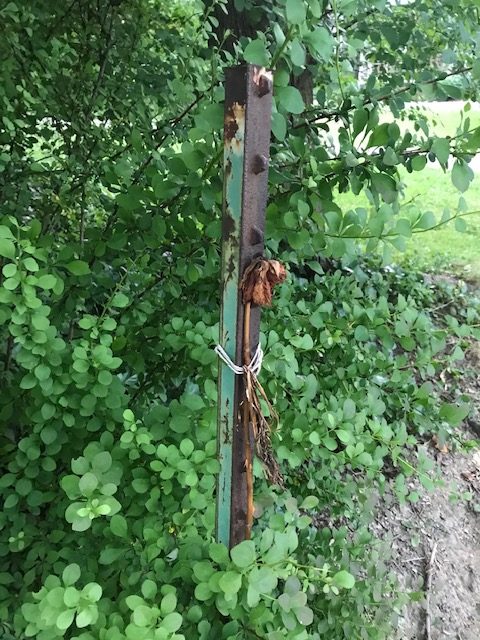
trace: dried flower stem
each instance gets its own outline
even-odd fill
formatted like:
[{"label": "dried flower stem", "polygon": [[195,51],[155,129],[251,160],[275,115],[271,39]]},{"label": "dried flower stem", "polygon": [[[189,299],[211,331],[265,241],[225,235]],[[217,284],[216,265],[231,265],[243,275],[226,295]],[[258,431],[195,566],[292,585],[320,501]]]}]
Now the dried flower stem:
[{"label": "dried flower stem", "polygon": [[[257,258],[246,268],[240,285],[244,307],[243,345],[244,385],[245,396],[242,408],[242,420],[244,439],[244,454],[246,479],[247,502],[245,539],[250,539],[253,522],[254,503],[253,498],[253,452],[255,448],[264,466],[267,477],[272,483],[282,485],[283,481],[278,465],[271,448],[271,429],[270,422],[278,420],[277,414],[269,401],[263,388],[247,366],[251,363],[250,343],[251,337],[251,305],[267,306],[271,304],[274,286],[284,280],[286,276],[286,269],[279,261]],[[271,420],[267,420],[263,414],[260,398],[265,401]]]},{"label": "dried flower stem", "polygon": [[[251,404],[248,399],[251,394],[251,389],[249,389],[249,377],[247,373],[244,377],[245,391],[245,399],[243,405],[243,425],[245,449],[244,451],[246,478],[247,500],[246,526],[245,539],[250,539],[253,522],[253,513],[254,509],[253,498],[253,448],[252,444],[253,438],[253,423],[251,411]],[[250,333],[251,303],[247,302],[244,306],[243,360],[243,365],[247,366],[251,363],[250,344]]]}]

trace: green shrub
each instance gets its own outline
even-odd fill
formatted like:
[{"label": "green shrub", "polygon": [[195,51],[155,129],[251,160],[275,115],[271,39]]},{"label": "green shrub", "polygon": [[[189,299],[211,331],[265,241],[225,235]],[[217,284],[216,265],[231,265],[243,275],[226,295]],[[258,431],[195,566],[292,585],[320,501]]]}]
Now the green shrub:
[{"label": "green shrub", "polygon": [[[70,3],[66,8],[48,0],[35,3],[7,3],[0,10],[5,36],[1,43],[0,264],[1,423],[0,632],[8,639],[120,640],[369,638],[388,638],[392,615],[410,594],[399,594],[384,561],[387,555],[368,530],[374,499],[388,489],[391,476],[399,499],[410,499],[405,478],[415,472],[427,488],[433,484],[432,464],[415,448],[418,439],[433,431],[443,438],[469,411],[464,397],[442,400],[436,379],[445,366],[454,374],[466,341],[478,335],[478,310],[461,304],[443,316],[435,310],[444,300],[413,271],[384,270],[379,260],[361,257],[400,248],[410,235],[467,215],[464,201],[438,221],[417,203],[399,218],[402,189],[396,165],[420,171],[429,155],[444,164],[454,157],[454,185],[464,192],[472,178],[467,162],[479,145],[478,131],[468,125],[468,107],[458,136],[449,140],[433,136],[419,115],[413,135],[379,119],[383,102],[400,118],[404,102],[418,91],[449,94],[445,76],[464,74],[473,96],[479,74],[471,39],[477,26],[467,10],[471,3],[415,2],[415,7],[363,2],[308,2],[225,3],[242,33],[231,35],[220,6],[195,2],[120,1]],[[267,486],[260,463],[255,462],[257,517],[253,539],[229,551],[214,541],[216,458],[216,398],[220,236],[223,68],[241,58],[275,66],[275,100],[266,250],[286,263],[291,274],[263,319],[264,364],[261,378],[282,419],[273,443],[287,482],[284,491]],[[342,212],[334,194],[344,190],[365,191],[370,206]],[[309,114],[297,85],[304,66],[311,73],[316,103]],[[356,71],[361,50],[379,70],[365,82]],[[446,57],[439,77],[425,69],[426,55],[437,72],[439,50]],[[337,137],[338,151],[327,151],[327,129]]]}]

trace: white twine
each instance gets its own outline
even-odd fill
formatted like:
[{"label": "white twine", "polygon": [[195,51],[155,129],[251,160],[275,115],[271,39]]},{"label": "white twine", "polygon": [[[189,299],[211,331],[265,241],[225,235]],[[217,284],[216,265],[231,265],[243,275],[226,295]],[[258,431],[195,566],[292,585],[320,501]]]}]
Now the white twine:
[{"label": "white twine", "polygon": [[234,363],[221,345],[216,345],[215,349],[214,349],[219,358],[228,366],[231,371],[237,375],[242,375],[246,372],[250,372],[256,377],[258,377],[262,366],[263,356],[263,351],[259,343],[252,359],[249,365],[239,366]]}]

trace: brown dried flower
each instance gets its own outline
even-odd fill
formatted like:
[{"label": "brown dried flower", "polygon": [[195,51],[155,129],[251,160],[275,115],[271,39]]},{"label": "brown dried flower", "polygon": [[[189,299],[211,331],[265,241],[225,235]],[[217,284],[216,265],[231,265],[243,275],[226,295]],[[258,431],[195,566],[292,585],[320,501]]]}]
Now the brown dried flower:
[{"label": "brown dried flower", "polygon": [[242,291],[243,303],[252,303],[261,306],[270,306],[272,301],[273,289],[275,285],[284,281],[286,277],[287,273],[283,264],[276,260],[270,260],[259,258],[249,265],[245,270],[240,286]]}]

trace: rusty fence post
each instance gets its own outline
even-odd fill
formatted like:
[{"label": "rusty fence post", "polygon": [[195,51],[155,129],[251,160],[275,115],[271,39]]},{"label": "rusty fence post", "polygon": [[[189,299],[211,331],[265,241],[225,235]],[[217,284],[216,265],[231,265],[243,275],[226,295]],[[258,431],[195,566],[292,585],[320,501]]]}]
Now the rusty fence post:
[{"label": "rusty fence post", "polygon": [[[243,307],[239,290],[240,281],[246,266],[255,258],[263,255],[265,212],[267,199],[271,109],[272,101],[272,73],[252,64],[227,69],[225,90],[224,155],[224,191],[223,206],[220,344],[234,363],[242,365],[243,327]],[[219,367],[218,419],[218,455],[220,466],[217,489],[216,533],[218,541],[232,547],[245,538],[247,515],[247,483],[244,453],[246,444],[241,422],[240,408],[245,392],[242,376],[236,375],[220,360]],[[250,349],[255,352],[259,339],[260,308],[252,308],[251,315]]]}]

